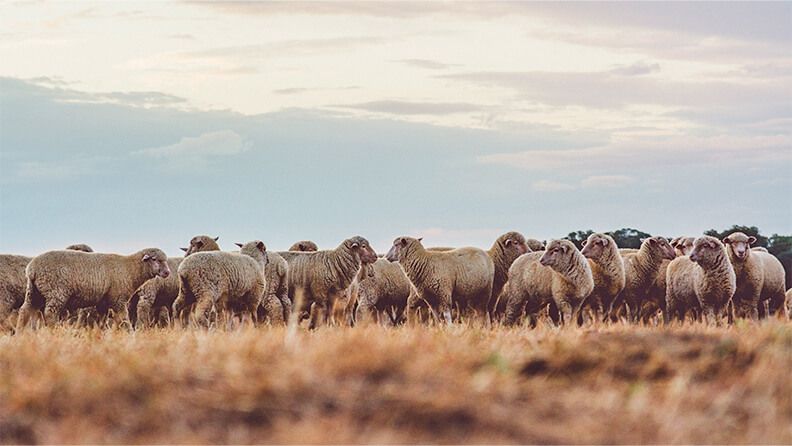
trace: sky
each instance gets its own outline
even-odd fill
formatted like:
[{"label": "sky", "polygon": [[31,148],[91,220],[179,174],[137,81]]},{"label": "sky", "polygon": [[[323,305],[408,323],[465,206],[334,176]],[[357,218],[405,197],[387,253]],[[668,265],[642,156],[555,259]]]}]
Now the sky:
[{"label": "sky", "polygon": [[329,249],[352,235],[366,236],[378,252],[385,252],[396,236],[420,236],[428,246],[490,246],[498,235],[511,229],[538,239],[558,238],[577,230],[605,231],[629,227],[664,236],[691,235],[736,224],[756,225],[766,234],[792,234],[792,3],[783,3],[271,2],[54,2],[13,0],[0,3],[0,252],[32,254],[84,242],[99,251],[124,253],[155,245],[176,256],[194,234],[220,236],[221,247],[232,250],[234,242],[261,239],[272,249],[286,249],[295,240],[310,239]]}]

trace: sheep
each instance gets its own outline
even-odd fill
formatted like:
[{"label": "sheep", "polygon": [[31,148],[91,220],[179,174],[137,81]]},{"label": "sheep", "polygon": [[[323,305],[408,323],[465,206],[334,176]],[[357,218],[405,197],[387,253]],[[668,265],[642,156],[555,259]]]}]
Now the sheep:
[{"label": "sheep", "polygon": [[740,232],[735,232],[722,239],[727,249],[728,256],[737,277],[737,287],[733,299],[733,303],[736,317],[758,319],[760,304],[762,308],[762,315],[767,314],[768,307],[772,307],[776,311],[780,310],[783,317],[785,294],[785,275],[783,267],[776,257],[765,251],[753,249],[750,245],[756,242],[756,238]]},{"label": "sheep", "polygon": [[533,316],[550,304],[554,304],[559,311],[562,325],[570,325],[577,322],[581,306],[594,289],[594,281],[591,268],[588,261],[577,249],[573,243],[567,240],[550,240],[544,252],[530,252],[519,257],[509,269],[508,280],[504,288],[502,298],[506,299],[507,305],[504,321],[505,325],[514,325],[525,312]]},{"label": "sheep", "polygon": [[530,251],[535,251],[533,252],[541,251],[545,250],[545,242],[536,239],[530,238],[525,240],[526,244]]},{"label": "sheep", "polygon": [[625,271],[625,285],[623,290],[617,298],[616,303],[623,302],[627,307],[631,320],[636,323],[641,319],[642,313],[647,302],[651,302],[664,311],[665,307],[664,293],[659,296],[656,292],[652,292],[653,286],[657,285],[656,280],[663,267],[663,260],[673,260],[676,255],[668,240],[664,237],[654,236],[642,240],[641,246],[637,252],[633,253],[622,254]]},{"label": "sheep", "polygon": [[333,322],[333,311],[337,300],[343,300],[345,291],[350,285],[362,263],[374,263],[378,257],[366,239],[358,235],[345,240],[336,249],[311,252],[279,252],[288,263],[289,298],[300,319],[307,311],[310,318],[309,327],[315,329],[322,320],[326,323]]},{"label": "sheep", "polygon": [[492,259],[494,266],[493,286],[489,304],[490,306],[489,311],[491,316],[501,315],[505,310],[506,306],[505,300],[500,299],[501,293],[505,284],[508,279],[508,271],[514,261],[523,254],[531,251],[524,236],[518,232],[514,231],[510,231],[498,237],[487,252],[488,256]]},{"label": "sheep", "polygon": [[92,248],[89,246],[85,244],[73,244],[68,246],[64,249],[69,250],[79,251],[83,252],[90,253],[94,252]]},{"label": "sheep", "polygon": [[591,307],[598,318],[605,320],[608,316],[615,298],[621,293],[625,286],[625,275],[624,262],[613,238],[605,234],[595,233],[590,235],[584,243],[581,254],[588,259],[594,282],[594,288],[587,300],[587,305]]},{"label": "sheep", "polygon": [[709,236],[702,236],[695,240],[693,249],[688,257],[679,257],[670,262],[667,272],[666,307],[664,314],[664,320],[667,325],[674,316],[681,321],[689,309],[700,308],[708,324],[720,324],[724,312],[736,289],[736,276],[725,247],[719,239]]},{"label": "sheep", "polygon": [[405,309],[414,289],[402,268],[398,263],[393,263],[383,258],[379,258],[375,263],[362,265],[350,288],[350,294],[353,300],[352,305],[357,304],[355,310],[355,322],[364,323],[372,320],[385,325],[395,325],[402,321]]},{"label": "sheep", "polygon": [[792,319],[792,289],[788,289],[785,295],[785,304],[786,308],[787,316],[788,319]]},{"label": "sheep", "polygon": [[683,236],[681,237],[676,237],[671,241],[671,245],[674,249],[677,256],[685,256],[689,255],[693,248],[695,237],[689,237]]},{"label": "sheep", "polygon": [[[129,304],[131,322],[144,328],[151,324],[152,309],[155,315],[159,315],[164,310],[169,313],[179,291],[179,282],[177,274],[172,274],[166,278],[156,277],[149,280],[139,287],[133,294]],[[179,248],[185,252],[185,257],[197,252],[214,251],[219,251],[220,247],[217,243],[218,237],[213,238],[205,235],[194,236],[190,241],[189,248]],[[168,258],[168,264],[171,271],[177,272],[183,258]]]},{"label": "sheep", "polygon": [[769,253],[768,249],[764,247],[753,247],[751,248],[753,251]]},{"label": "sheep", "polygon": [[[14,255],[0,255],[0,327],[11,328],[15,325],[13,321],[9,320],[12,313],[20,308],[24,301],[27,280],[25,274],[25,269],[33,257]],[[87,252],[94,252],[90,246],[83,244],[68,245],[65,249],[69,250]]]},{"label": "sheep", "polygon": [[264,269],[264,273],[266,280],[266,290],[258,308],[258,320],[262,321],[269,318],[270,323],[274,325],[282,325],[287,321],[291,310],[291,301],[288,294],[288,264],[284,258],[275,252],[267,252],[267,263]]},{"label": "sheep", "polygon": [[44,308],[45,324],[52,326],[57,322],[64,309],[76,309],[101,305],[112,311],[115,322],[128,322],[127,304],[135,289],[154,276],[167,277],[171,275],[166,256],[160,249],[148,248],[127,256],[114,254],[88,253],[67,250],[47,252],[33,259],[26,268],[27,285],[24,303],[20,309],[17,325],[17,332],[25,327],[35,309]]},{"label": "sheep", "polygon": [[472,311],[483,317],[489,317],[489,303],[492,293],[494,270],[494,263],[487,253],[481,249],[469,247],[443,252],[428,252],[421,243],[421,239],[403,236],[395,239],[391,248],[385,258],[392,262],[398,261],[417,291],[415,299],[407,305],[411,312],[415,310],[421,301],[429,305],[444,322],[449,324],[452,322],[451,313],[452,306],[456,305],[462,313]]},{"label": "sheep", "polygon": [[289,249],[289,251],[306,252],[314,252],[318,251],[317,245],[312,241],[306,240],[302,240],[304,241],[299,241],[294,243]]},{"label": "sheep", "polygon": [[[494,272],[492,293],[489,302],[489,312],[492,317],[502,314],[505,310],[505,301],[499,299],[503,287],[508,277],[508,271],[512,263],[521,255],[532,250],[527,245],[525,237],[517,231],[510,231],[499,236],[487,252],[488,256],[492,259],[494,266]],[[441,252],[453,250],[455,248],[439,247],[427,248],[427,251],[432,251]],[[538,243],[543,246],[539,241],[533,240],[535,247]]]},{"label": "sheep", "polygon": [[187,256],[181,263],[178,270],[179,284],[179,293],[173,304],[173,314],[177,317],[181,316],[183,310],[194,303],[194,323],[205,327],[209,325],[209,312],[214,308],[220,313],[226,310],[236,313],[242,312],[244,317],[250,317],[255,324],[257,320],[257,308],[266,291],[266,280],[264,274],[264,269],[268,261],[266,247],[263,242],[257,240],[241,245],[239,253],[217,251],[199,252]]}]

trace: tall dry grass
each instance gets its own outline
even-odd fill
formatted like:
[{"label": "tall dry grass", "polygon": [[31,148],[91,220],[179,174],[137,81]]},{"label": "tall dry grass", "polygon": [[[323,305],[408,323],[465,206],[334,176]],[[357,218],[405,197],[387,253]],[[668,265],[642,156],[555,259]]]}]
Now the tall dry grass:
[{"label": "tall dry grass", "polygon": [[222,331],[167,329],[133,332],[67,328],[45,329],[0,338],[0,441],[20,443],[249,443],[399,443],[422,442],[459,443],[736,443],[792,443],[792,326],[774,322],[710,329],[696,324],[671,328],[642,328],[617,325],[561,330],[544,326],[534,330],[470,326],[324,328],[311,332],[262,327]]}]

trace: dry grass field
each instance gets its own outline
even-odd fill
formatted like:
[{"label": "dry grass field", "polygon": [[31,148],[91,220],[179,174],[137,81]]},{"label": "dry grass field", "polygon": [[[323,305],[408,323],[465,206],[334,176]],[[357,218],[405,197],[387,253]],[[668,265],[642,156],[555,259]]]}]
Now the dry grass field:
[{"label": "dry grass field", "polygon": [[249,443],[409,443],[792,443],[792,325],[769,322],[716,329],[693,325],[670,328],[639,328],[620,325],[561,330],[545,326],[534,330],[478,327],[324,328],[311,332],[262,327],[222,331],[167,329],[136,332],[58,328],[0,337],[0,442],[25,443]]}]

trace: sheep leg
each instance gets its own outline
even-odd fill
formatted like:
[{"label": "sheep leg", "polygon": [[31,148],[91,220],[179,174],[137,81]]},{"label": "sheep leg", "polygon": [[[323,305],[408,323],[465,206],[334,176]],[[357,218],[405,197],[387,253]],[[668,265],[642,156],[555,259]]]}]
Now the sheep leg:
[{"label": "sheep leg", "polygon": [[452,299],[450,295],[444,296],[438,296],[437,309],[437,314],[446,325],[450,325],[453,323],[451,314],[452,306]]},{"label": "sheep leg", "polygon": [[356,319],[357,323],[361,325],[365,325],[377,319],[376,309],[366,297],[359,299],[359,304],[356,310]]},{"label": "sheep leg", "polygon": [[319,324],[320,320],[326,320],[327,316],[327,304],[322,301],[316,301],[311,304],[309,318],[309,329],[313,330],[317,328]]},{"label": "sheep leg", "polygon": [[260,306],[264,309],[264,313],[269,317],[270,324],[279,326],[285,324],[284,315],[284,310],[281,302],[275,295],[268,295],[263,298]]},{"label": "sheep leg", "polygon": [[506,298],[506,311],[503,320],[504,325],[511,326],[515,325],[520,317],[524,314],[527,301],[527,293],[509,291],[507,294],[505,290],[502,296]]},{"label": "sheep leg", "polygon": [[128,308],[126,302],[120,300],[116,300],[111,304],[110,309],[112,312],[111,326],[114,328],[119,328],[124,325],[127,325],[131,329],[131,323],[129,317]]},{"label": "sheep leg", "polygon": [[137,321],[141,327],[146,328],[150,327],[152,323],[151,316],[151,310],[153,306],[156,297],[152,294],[146,293],[140,293],[137,306]]},{"label": "sheep leg", "polygon": [[213,307],[214,301],[210,295],[198,297],[193,313],[193,323],[198,326],[204,328],[209,328],[210,322],[210,313]]}]

